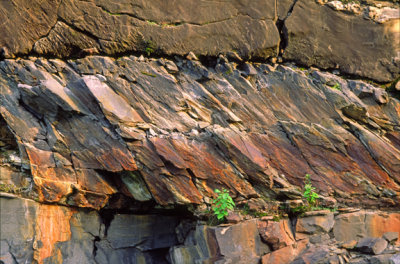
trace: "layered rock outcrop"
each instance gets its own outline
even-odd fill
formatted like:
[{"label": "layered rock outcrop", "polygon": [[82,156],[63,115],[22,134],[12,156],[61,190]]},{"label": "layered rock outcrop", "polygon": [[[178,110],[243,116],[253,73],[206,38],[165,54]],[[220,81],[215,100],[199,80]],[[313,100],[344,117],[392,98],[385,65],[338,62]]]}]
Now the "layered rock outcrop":
[{"label": "layered rock outcrop", "polygon": [[9,161],[10,179],[15,165],[26,171],[36,189],[39,200],[99,209],[105,206],[111,197],[122,195],[140,202],[153,201],[162,205],[201,204],[214,196],[214,188],[228,188],[237,200],[264,197],[275,199],[289,189],[302,184],[304,175],[308,173],[321,194],[334,197],[344,203],[396,207],[399,201],[400,153],[398,144],[399,112],[400,103],[380,88],[361,81],[343,79],[335,75],[314,70],[307,71],[283,66],[274,67],[264,64],[238,64],[221,61],[213,67],[205,67],[199,61],[158,59],[144,60],[133,56],[116,59],[95,56],[66,62],[59,60],[5,60],[0,63],[2,116],[18,144],[18,150],[13,155],[22,157],[17,162]]},{"label": "layered rock outcrop", "polygon": [[316,4],[314,0],[222,1],[175,1],[167,3],[163,1],[128,1],[118,2],[97,0],[89,1],[62,0],[29,2],[21,0],[12,5],[7,2],[0,3],[2,21],[0,28],[3,36],[0,41],[3,57],[10,58],[17,56],[33,54],[63,58],[88,54],[98,54],[117,55],[129,52],[141,52],[171,55],[185,55],[190,52],[205,56],[214,56],[237,53],[244,58],[274,58],[283,54],[283,58],[296,61],[307,66],[313,65],[328,69],[336,68],[345,73],[369,78],[382,82],[390,82],[397,78],[400,72],[400,28],[397,4],[381,9],[352,7],[350,14],[348,10],[334,10],[331,5]]},{"label": "layered rock outcrop", "polygon": [[[5,263],[280,263],[340,263],[351,260],[355,263],[396,263],[400,257],[398,245],[394,245],[399,232],[400,180],[400,42],[399,6],[397,1],[351,3],[304,0],[232,1],[77,1],[73,0],[33,1],[0,2],[0,163],[1,261]],[[257,220],[232,213],[234,225],[213,227],[196,221],[207,215],[217,188],[226,188],[237,204],[257,215],[280,214],[288,218],[275,222],[269,217]],[[293,208],[287,216],[281,209],[300,205],[305,174],[310,174],[311,182],[320,196],[320,205],[343,208],[348,206],[394,211],[390,213],[363,210],[344,214],[325,213],[298,218]],[[377,255],[368,257],[364,253]]]},{"label": "layered rock outcrop", "polygon": [[[400,214],[363,211],[335,215],[329,212],[300,218],[294,233],[289,227],[291,223],[287,219],[273,221],[269,218],[248,220],[238,224],[227,226],[208,226],[203,223],[175,216],[159,215],[140,215],[118,214],[106,216],[95,212],[54,205],[47,205],[7,195],[0,197],[3,218],[1,228],[2,233],[0,259],[4,263],[74,263],[152,263],[156,264],[167,263],[241,263],[246,264],[255,263],[327,263],[332,262],[369,263],[368,259],[377,263],[395,263],[400,255],[399,238],[400,226]],[[370,256],[362,252],[373,253]],[[18,224],[13,220],[18,218]]]}]

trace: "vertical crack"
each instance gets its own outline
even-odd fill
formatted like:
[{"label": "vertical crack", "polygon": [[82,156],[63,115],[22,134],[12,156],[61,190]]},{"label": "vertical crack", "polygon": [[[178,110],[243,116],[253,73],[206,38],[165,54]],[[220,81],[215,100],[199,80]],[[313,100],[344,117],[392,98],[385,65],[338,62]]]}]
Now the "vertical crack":
[{"label": "vertical crack", "polygon": [[287,29],[285,25],[285,21],[278,18],[275,24],[278,30],[280,37],[280,41],[279,45],[278,56],[282,57],[284,51],[288,45],[288,33]]},{"label": "vertical crack", "polygon": [[107,237],[108,231],[109,228],[111,223],[114,218],[115,213],[111,210],[100,210],[99,214],[101,219],[102,224],[104,224],[104,237]]},{"label": "vertical crack", "polygon": [[96,242],[99,242],[101,240],[99,236],[95,236],[93,240],[93,250],[92,255],[93,253],[93,258],[94,258],[96,257],[98,248],[97,247]]},{"label": "vertical crack", "polygon": [[[275,24],[278,30],[280,36],[280,40],[278,56],[282,57],[283,54],[288,45],[289,41],[288,32],[287,28],[285,24],[286,19],[291,15],[295,6],[298,1],[299,0],[294,0],[288,11],[288,12],[285,17],[281,19],[280,20],[276,13],[275,16],[276,16],[276,20]],[[275,12],[277,12],[277,0],[275,2]]]}]

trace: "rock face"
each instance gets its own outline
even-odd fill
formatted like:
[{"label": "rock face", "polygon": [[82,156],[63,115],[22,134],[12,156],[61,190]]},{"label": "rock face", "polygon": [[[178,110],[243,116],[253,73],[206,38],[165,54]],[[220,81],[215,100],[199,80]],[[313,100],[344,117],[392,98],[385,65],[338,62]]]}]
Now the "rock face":
[{"label": "rock face", "polygon": [[81,1],[70,0],[34,1],[19,0],[12,5],[7,2],[0,3],[0,14],[2,38],[0,42],[3,57],[10,58],[21,55],[33,54],[63,58],[97,54],[116,55],[131,52],[154,53],[172,55],[185,55],[193,51],[196,55],[213,56],[236,53],[245,58],[265,58],[276,57],[283,54],[284,59],[293,60],[305,65],[313,65],[324,68],[338,68],[344,73],[366,77],[382,82],[389,82],[396,79],[400,72],[399,25],[398,6],[378,8],[372,7],[363,9],[364,15],[361,11],[351,14],[334,6],[317,4],[314,0],[214,1],[197,0],[165,2],[161,0],[153,1],[130,0],[117,3],[103,0]]},{"label": "rock face", "polygon": [[[82,1],[73,0],[31,1],[0,1],[0,210],[1,216],[0,263],[335,263],[389,263],[398,261],[400,222],[400,109],[399,93],[400,56],[399,1],[350,3],[304,0],[222,0],[149,1],[135,0],[113,1],[98,0]],[[226,188],[236,203],[248,212],[231,211],[227,226],[210,226],[202,222],[217,195],[215,189]],[[339,207],[355,206],[363,209],[335,215],[328,210],[297,217],[303,206],[302,188],[306,173],[320,197],[318,206]],[[276,214],[286,206],[290,217],[249,220],[250,215]],[[393,212],[368,211],[377,208]]]},{"label": "rock face", "polygon": [[333,232],[335,236],[338,241],[343,241],[360,240],[360,238],[373,237],[384,237],[385,233],[390,231],[395,234],[387,234],[393,238],[393,235],[400,232],[400,214],[396,214],[382,213],[379,214],[363,211],[353,213],[343,214],[337,217],[333,228]]},{"label": "rock face", "polygon": [[[45,205],[29,200],[12,197],[0,197],[2,222],[1,226],[1,253],[0,260],[6,263],[49,263],[160,263],[167,263],[161,252],[167,253],[169,248],[177,243],[175,228],[178,223],[178,218],[170,216],[132,215],[124,215],[116,214],[110,223],[105,224],[103,217],[94,211],[89,212],[55,205]],[[161,254],[163,261],[158,262]]]},{"label": "rock face", "polygon": [[[335,233],[328,235],[330,230],[309,229],[303,236],[294,238],[294,233],[301,233],[304,228],[295,226],[294,231],[287,227],[293,223],[287,219],[277,221],[258,219],[247,220],[234,225],[218,226],[210,226],[183,217],[159,214],[155,215],[143,215],[121,214],[110,211],[106,213],[54,205],[47,205],[9,195],[2,194],[0,200],[2,224],[0,241],[1,245],[0,260],[6,263],[50,263],[54,264],[91,263],[146,263],[155,264],[170,263],[174,264],[191,263],[277,263],[327,263],[341,259],[351,263],[362,260],[378,263],[373,261],[397,261],[400,250],[398,245],[388,246],[388,242],[380,237],[366,237],[360,240],[352,252],[344,249],[341,242],[337,242]],[[297,219],[301,222],[334,222],[341,221],[349,214],[342,214],[335,217],[332,212],[324,215],[309,216]],[[325,240],[315,241],[317,235],[325,236]],[[387,214],[389,218],[399,217],[398,213]],[[392,226],[381,230],[386,231],[394,230]],[[358,238],[365,235],[353,231]],[[377,212],[367,211],[370,215]],[[367,254],[376,254],[374,257]],[[266,237],[270,238],[267,242]]]},{"label": "rock face", "polygon": [[[120,207],[128,198],[139,202],[154,201],[160,205],[201,204],[206,199],[214,197],[214,188],[228,188],[234,197],[247,199],[263,196],[274,198],[287,195],[287,189],[302,185],[304,174],[309,173],[314,184],[323,196],[333,196],[342,203],[375,205],[390,207],[399,202],[400,152],[398,144],[400,115],[400,101],[388,95],[386,103],[377,103],[373,93],[361,92],[368,89],[381,89],[360,81],[348,81],[335,75],[311,70],[307,72],[284,66],[273,68],[265,64],[254,64],[254,74],[245,78],[239,64],[224,62],[208,68],[197,61],[179,60],[167,64],[177,64],[179,72],[171,74],[164,66],[167,60],[152,60],[141,62],[134,56],[117,59],[94,56],[66,62],[59,60],[7,60],[0,62],[1,114],[10,131],[6,132],[14,143],[5,146],[4,160],[10,183],[20,187],[20,181],[31,182],[34,188],[32,194],[42,201],[99,209],[105,206]],[[332,88],[332,83],[339,85],[340,90]],[[19,161],[5,158],[17,156]]]},{"label": "rock face", "polygon": [[[169,54],[186,54],[191,51],[203,55],[215,55],[235,51],[239,52],[243,56],[252,56],[267,57],[276,55],[280,39],[278,30],[275,25],[275,16],[285,16],[291,4],[290,0],[281,1],[277,10],[273,0],[263,1],[227,1],[223,2],[213,1],[176,1],[167,3],[163,1],[126,1],[119,3],[104,1],[69,1],[36,2],[20,1],[16,5],[1,4],[2,16],[7,22],[2,24],[1,29],[7,33],[0,44],[7,51],[7,55],[24,54],[32,51],[38,54],[64,57],[75,55],[80,52],[89,53],[104,53],[112,55],[129,51],[154,52]],[[16,13],[25,13],[30,16],[20,18],[17,22],[12,20]],[[32,32],[23,30],[29,23],[39,29]],[[47,15],[36,16],[41,7],[45,10]],[[35,5],[39,10],[29,10],[30,5]],[[14,30],[18,28],[18,35]]]},{"label": "rock face", "polygon": [[284,57],[291,60],[295,60],[307,66],[313,65],[324,68],[336,68],[343,72],[373,79],[382,82],[389,82],[399,75],[400,63],[400,59],[399,55],[400,49],[400,22],[398,18],[382,23],[377,23],[365,18],[363,14],[356,15],[335,11],[327,5],[323,6],[316,3],[312,0],[299,0],[294,7],[292,15],[286,21],[286,25],[289,37],[287,49],[285,50]]}]

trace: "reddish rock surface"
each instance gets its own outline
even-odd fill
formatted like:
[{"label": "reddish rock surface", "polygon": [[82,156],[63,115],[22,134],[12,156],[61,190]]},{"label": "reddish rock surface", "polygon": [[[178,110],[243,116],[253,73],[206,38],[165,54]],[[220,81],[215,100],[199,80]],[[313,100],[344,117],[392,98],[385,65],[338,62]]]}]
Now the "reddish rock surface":
[{"label": "reddish rock surface", "polygon": [[[332,74],[310,70],[310,76],[295,68],[279,66],[275,69],[268,65],[258,64],[252,66],[257,74],[246,78],[242,76],[241,66],[234,63],[226,63],[207,68],[197,61],[180,60],[167,62],[179,64],[179,73],[171,74],[162,66],[167,60],[140,62],[136,57],[110,58],[94,56],[67,62],[57,60],[6,60],[1,63],[1,114],[8,142],[3,147],[5,155],[18,157],[18,162],[4,159],[4,168],[21,168],[23,176],[7,171],[9,182],[18,184],[25,180],[33,182],[33,196],[37,196],[39,200],[99,209],[106,206],[119,206],[123,200],[109,197],[123,197],[140,201],[152,200],[163,206],[177,204],[202,204],[204,198],[215,197],[214,188],[227,188],[235,199],[248,199],[263,196],[283,199],[303,183],[305,174],[309,172],[313,184],[321,195],[334,197],[341,203],[374,206],[395,207],[399,200],[400,151],[396,144],[398,134],[395,129],[400,123],[399,101],[391,96],[384,105],[372,99],[374,92],[360,97],[360,89],[381,89],[360,81],[348,81]],[[360,119],[353,110],[354,106],[363,109],[365,117]],[[341,84],[341,91],[332,89],[328,84],[333,81]],[[231,68],[231,73],[220,72],[220,67]],[[373,120],[386,120],[380,124]]]}]

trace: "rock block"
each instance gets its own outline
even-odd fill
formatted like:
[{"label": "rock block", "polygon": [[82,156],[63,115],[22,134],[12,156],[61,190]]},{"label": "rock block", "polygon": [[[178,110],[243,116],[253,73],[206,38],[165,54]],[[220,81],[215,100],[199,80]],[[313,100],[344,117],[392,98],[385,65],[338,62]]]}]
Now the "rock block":
[{"label": "rock block", "polygon": [[[340,71],[370,78],[384,82],[389,82],[395,79],[399,75],[400,71],[398,55],[400,45],[399,30],[398,32],[399,19],[393,19],[383,23],[377,23],[371,20],[365,19],[362,14],[356,15],[336,11],[326,5],[320,5],[312,0],[301,0],[296,3],[292,13],[285,22],[287,28],[289,37],[288,46],[285,51],[284,58],[295,60],[306,65],[315,65],[322,68],[333,68],[337,67]],[[373,41],[371,41],[371,36],[375,36]]]},{"label": "rock block", "polygon": [[364,253],[377,255],[383,252],[386,248],[388,244],[388,243],[385,239],[379,238],[374,238],[366,237],[368,238],[364,238],[359,241],[355,248],[359,251]]},{"label": "rock block", "polygon": [[333,213],[330,213],[326,215],[313,216],[301,218],[299,218],[296,227],[296,232],[310,234],[312,234],[329,233],[330,231],[333,227],[335,222],[334,221],[334,217]]},{"label": "rock block", "polygon": [[292,263],[293,260],[300,254],[305,250],[306,250],[308,241],[309,240],[305,239],[297,242],[289,246],[284,247],[267,254],[262,257],[262,264],[278,263],[283,264],[287,264]]},{"label": "rock block", "polygon": [[263,241],[269,245],[274,250],[278,250],[278,249],[292,245],[295,241],[291,230],[289,220],[285,219],[278,222],[272,221],[258,221],[258,230]]}]

